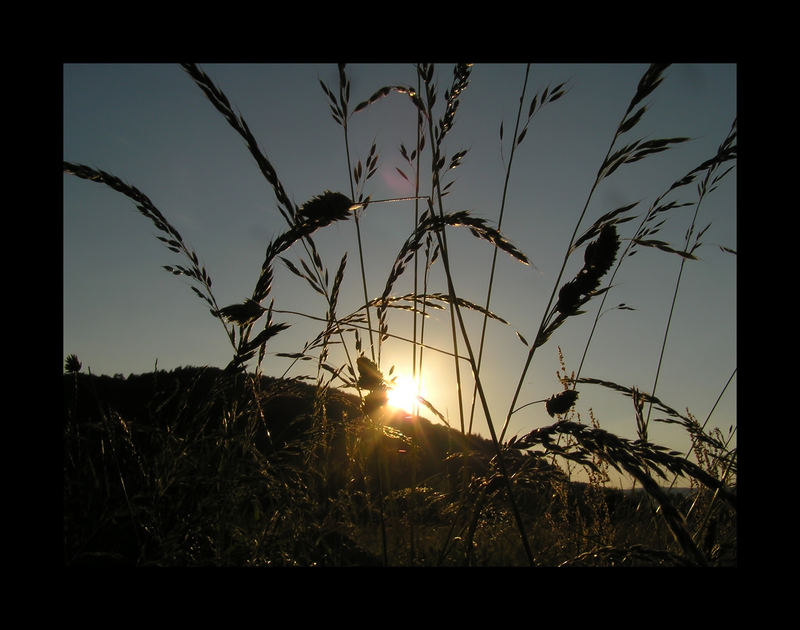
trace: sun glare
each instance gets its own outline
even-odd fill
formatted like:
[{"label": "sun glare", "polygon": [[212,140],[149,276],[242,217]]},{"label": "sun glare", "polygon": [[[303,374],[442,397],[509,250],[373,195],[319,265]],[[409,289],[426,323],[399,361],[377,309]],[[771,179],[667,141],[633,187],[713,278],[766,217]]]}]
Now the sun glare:
[{"label": "sun glare", "polygon": [[[416,398],[418,391],[417,382],[410,377],[402,375],[398,375],[393,387],[388,390],[388,404],[393,407],[403,410],[410,414],[418,413],[419,404]],[[419,395],[425,396],[424,391],[419,388]]]}]

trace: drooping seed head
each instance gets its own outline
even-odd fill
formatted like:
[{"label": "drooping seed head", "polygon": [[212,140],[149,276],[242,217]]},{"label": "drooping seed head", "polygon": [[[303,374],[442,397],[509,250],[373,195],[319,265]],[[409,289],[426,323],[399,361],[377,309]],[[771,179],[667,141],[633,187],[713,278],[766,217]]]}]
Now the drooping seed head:
[{"label": "drooping seed head", "polygon": [[585,263],[584,267],[598,280],[609,271],[615,259],[620,243],[616,228],[613,224],[606,224],[602,229],[598,238],[587,246],[585,253]]},{"label": "drooping seed head", "polygon": [[314,197],[305,203],[299,210],[299,215],[312,222],[320,224],[320,226],[327,225],[334,221],[347,219],[350,215],[350,208],[354,205],[352,200],[344,194],[336,192],[326,191],[319,195]]},{"label": "drooping seed head", "polygon": [[218,311],[212,311],[213,314],[224,317],[231,323],[235,323],[243,326],[255,322],[267,310],[249,297],[243,304],[234,304],[221,309]]},{"label": "drooping seed head", "polygon": [[558,394],[552,396],[545,404],[548,414],[552,417],[558,414],[564,414],[573,406],[579,395],[576,390],[568,389]]},{"label": "drooping seed head", "polygon": [[564,284],[559,292],[558,301],[555,308],[559,312],[566,316],[575,314],[580,304],[580,300],[582,293],[580,283],[575,279]]},{"label": "drooping seed head", "polygon": [[384,386],[384,381],[382,373],[378,369],[375,363],[366,357],[362,356],[357,358],[357,365],[359,372],[358,386],[363,389],[373,391],[382,389]]},{"label": "drooping seed head", "polygon": [[605,224],[601,230],[596,240],[587,245],[584,256],[584,265],[573,280],[562,288],[563,296],[559,293],[559,303],[563,308],[557,306],[557,310],[565,314],[570,314],[570,306],[574,306],[573,310],[577,308],[578,296],[587,295],[599,288],[602,277],[610,270],[615,259],[620,243],[616,228],[613,224]]}]

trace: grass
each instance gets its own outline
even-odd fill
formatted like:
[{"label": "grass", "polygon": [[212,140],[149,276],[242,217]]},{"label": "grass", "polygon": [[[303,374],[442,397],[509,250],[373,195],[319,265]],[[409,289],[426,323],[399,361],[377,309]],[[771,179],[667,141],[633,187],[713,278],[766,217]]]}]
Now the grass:
[{"label": "grass", "polygon": [[[180,233],[143,192],[104,170],[64,161],[64,173],[107,186],[129,198],[158,231],[158,240],[186,261],[163,269],[186,280],[228,338],[233,356],[225,369],[158,371],[122,382],[85,375],[77,355],[65,360],[65,563],[158,566],[526,565],[530,566],[629,565],[727,566],[736,564],[736,449],[720,431],[660,400],[655,394],[685,262],[694,259],[706,229],[695,228],[701,205],[736,165],[736,121],[716,152],[668,186],[638,218],[631,203],[612,209],[585,227],[586,215],[599,184],[630,164],[675,148],[689,138],[632,139],[668,66],[653,63],[641,78],[614,132],[570,237],[532,343],[516,333],[529,350],[503,417],[493,416],[482,369],[489,319],[509,325],[491,306],[499,254],[527,266],[530,258],[501,231],[514,156],[543,107],[552,107],[570,91],[567,82],[543,88],[525,106],[530,66],[525,70],[497,222],[449,206],[445,198],[456,181],[448,178],[469,152],[448,147],[461,99],[468,97],[472,66],[458,63],[444,92],[436,82],[433,64],[416,65],[416,86],[387,85],[354,106],[346,65],[338,66],[338,86],[319,82],[335,124],[341,127],[350,194],[324,190],[301,205],[295,205],[244,119],[208,74],[192,63],[182,68],[245,144],[273,191],[286,226],[268,245],[249,298],[222,307],[217,301],[210,275]],[[651,391],[580,374],[621,263],[644,247],[681,259]],[[399,173],[414,183],[415,220],[382,287],[368,287],[360,216],[372,205],[396,200],[372,200],[367,192],[380,159],[376,144],[353,165],[349,132],[355,116],[384,98],[405,98],[417,122],[414,149],[399,148],[409,168]],[[458,424],[420,395],[418,414],[442,421],[436,426],[412,413],[413,423],[385,405],[394,376],[382,364],[382,348],[390,338],[408,345],[415,376],[425,374],[431,350],[451,357],[458,400]],[[552,342],[564,323],[598,306],[577,373],[558,372],[563,390],[535,403],[518,404],[536,350]],[[458,231],[492,248],[491,271],[482,303],[460,296],[451,246]],[[346,251],[330,271],[316,244],[330,226],[353,221],[363,302],[341,308],[341,287],[351,265]],[[596,387],[630,398],[635,441],[604,430],[591,412],[588,425],[574,408],[577,399],[590,396]],[[319,323],[319,332],[294,352],[277,354],[292,362],[280,379],[263,375],[262,366],[272,340],[289,328],[289,316]],[[323,297],[325,317],[279,309],[272,287],[276,264],[285,266],[298,282]],[[506,438],[511,416],[532,404],[543,404],[554,423]],[[649,428],[656,421],[681,427],[691,439],[692,448],[684,454],[651,442]],[[675,209],[689,205],[695,210],[684,242],[677,247],[656,236]],[[438,347],[425,340],[426,314],[436,308],[449,315],[450,347]],[[607,486],[611,469],[632,480],[641,492],[628,495]],[[409,329],[390,328],[389,310],[404,309],[413,316]],[[309,386],[287,372],[302,362],[314,364]],[[679,478],[695,489],[688,502],[668,490]],[[483,413],[490,439],[472,433],[476,409]],[[413,273],[413,292],[397,296],[396,287]],[[470,334],[465,315],[480,317],[480,334]],[[696,183],[697,198],[688,202],[675,197]],[[342,363],[331,362],[333,347],[342,352]],[[639,218],[638,229],[625,237],[628,224]],[[578,468],[589,483],[575,483]],[[575,276],[564,276],[580,257]],[[430,288],[440,278],[442,290]]]}]

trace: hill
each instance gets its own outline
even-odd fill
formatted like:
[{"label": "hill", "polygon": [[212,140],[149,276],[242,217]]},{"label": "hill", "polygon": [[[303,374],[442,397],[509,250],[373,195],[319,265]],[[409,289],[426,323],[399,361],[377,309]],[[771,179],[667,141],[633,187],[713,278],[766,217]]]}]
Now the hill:
[{"label": "hill", "polygon": [[[65,411],[75,422],[97,424],[110,414],[118,415],[137,432],[172,424],[175,429],[190,430],[192,424],[218,416],[218,421],[234,403],[243,409],[254,406],[253,391],[257,392],[257,409],[265,423],[252,435],[256,447],[265,455],[311,435],[316,404],[324,404],[324,418],[333,428],[365,424],[359,396],[334,388],[327,389],[323,401],[317,400],[318,388],[300,380],[260,376],[257,381],[218,368],[206,367],[181,367],[174,370],[111,377],[103,375],[67,374],[63,376]],[[384,439],[403,453],[404,438],[412,439],[419,451],[423,476],[441,472],[442,462],[454,454],[468,452],[486,462],[494,456],[495,450],[491,441],[478,435],[467,435],[421,416],[413,418],[401,410],[386,411],[375,415],[384,426],[399,432],[385,431]]]},{"label": "hill", "polygon": [[[65,457],[64,464],[65,564],[188,565],[348,565],[391,564],[398,554],[410,554],[405,564],[474,563],[523,564],[518,535],[509,515],[504,480],[498,471],[492,441],[461,433],[427,419],[384,410],[366,417],[359,396],[333,388],[324,391],[298,380],[261,377],[206,367],[186,367],[116,378],[69,372],[63,376]],[[539,562],[552,565],[561,556],[575,557],[582,544],[572,542],[565,552],[565,531],[601,531],[614,519],[627,519],[641,507],[640,497],[570,481],[557,465],[524,451],[506,450],[504,459],[521,513],[537,530]],[[482,561],[474,555],[483,547],[489,550]]]}]

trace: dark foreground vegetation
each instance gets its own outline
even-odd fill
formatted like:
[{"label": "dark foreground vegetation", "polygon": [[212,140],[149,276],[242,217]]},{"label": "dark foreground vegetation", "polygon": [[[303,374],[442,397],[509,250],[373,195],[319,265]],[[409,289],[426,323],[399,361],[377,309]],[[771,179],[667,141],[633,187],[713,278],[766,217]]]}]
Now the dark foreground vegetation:
[{"label": "dark foreground vegetation", "polygon": [[[121,378],[86,375],[76,355],[67,356],[64,377],[64,558],[66,565],[189,566],[736,566],[737,458],[734,422],[716,421],[728,434],[708,423],[716,404],[702,423],[676,400],[671,407],[655,396],[685,262],[696,261],[707,228],[697,221],[700,208],[736,165],[737,120],[710,155],[665,180],[648,205],[636,202],[613,208],[594,197],[597,188],[629,165],[684,145],[690,138],[639,128],[669,64],[650,64],[635,87],[580,210],[547,303],[530,304],[541,316],[526,335],[516,332],[526,355],[504,416],[493,416],[481,370],[488,319],[509,323],[490,309],[496,255],[509,255],[514,265],[530,265],[529,257],[500,231],[512,159],[536,113],[567,95],[565,82],[527,96],[530,64],[526,64],[496,223],[445,198],[469,149],[449,146],[459,103],[471,81],[472,64],[455,64],[447,85],[433,64],[415,64],[412,84],[384,86],[351,102],[349,68],[338,65],[338,87],[319,81],[332,117],[343,133],[348,178],[337,191],[321,190],[298,206],[240,113],[207,73],[193,63],[181,66],[247,147],[273,191],[287,229],[268,242],[254,287],[228,306],[218,303],[209,273],[179,231],[145,193],[112,173],[64,160],[63,173],[105,186],[127,197],[160,234],[158,238],[183,264],[162,265],[166,271],[185,280],[231,342],[232,358],[226,369],[188,368]],[[596,311],[582,352],[585,359],[602,313],[635,308],[605,305],[623,261],[645,248],[676,258],[678,277],[662,294],[672,299],[648,391],[605,374],[590,377],[578,372],[556,371],[563,390],[522,406],[520,396],[538,348],[552,342],[566,322]],[[454,358],[454,392],[469,394],[484,417],[491,439],[477,438],[461,404],[458,429],[399,414],[386,405],[393,368],[381,364],[381,347],[392,338],[412,351],[414,378],[431,368],[421,349],[443,350]],[[378,171],[379,152],[374,141],[363,159],[351,157],[349,128],[356,115],[386,97],[408,99],[413,150],[399,149],[414,177],[414,196],[371,201],[371,179]],[[414,200],[414,220],[383,284],[367,286],[360,221],[369,204]],[[493,251],[485,300],[457,294],[447,235],[456,231]],[[603,386],[631,399],[637,439],[627,439],[604,430],[589,410],[589,423],[573,407],[583,386]],[[285,269],[298,285],[323,297],[325,316],[291,310],[273,290],[274,272]],[[299,318],[319,322],[320,331],[288,353],[272,352],[266,345]],[[330,237],[329,226],[353,223],[356,244],[328,265],[315,242]],[[542,404],[553,422],[522,435],[506,435],[512,414],[533,403]],[[448,309],[452,352],[432,345],[422,324],[431,309]],[[692,447],[684,454],[654,443],[650,430],[655,422],[675,424],[688,434]],[[269,378],[262,374],[288,374],[265,362],[280,359],[315,361],[306,381]],[[660,229],[681,207],[694,208],[682,242],[667,243]],[[362,292],[353,304],[340,303],[342,283],[351,275],[348,260],[358,259]],[[626,476],[639,492],[624,492],[608,488],[610,471]],[[413,324],[389,323],[391,308],[413,313]],[[464,320],[468,310],[484,319],[479,336]],[[691,495],[669,492],[672,482],[693,488]],[[505,299],[521,299],[516,285]],[[548,216],[526,218],[549,226]],[[716,321],[694,304],[706,323]],[[721,251],[736,256],[735,249],[719,244]],[[431,404],[429,417],[444,418]],[[733,369],[721,397],[738,370]]]},{"label": "dark foreground vegetation", "polygon": [[[399,412],[365,415],[359,397],[334,389],[321,390],[304,382],[261,377],[257,380],[242,371],[188,367],[121,378],[71,372],[64,375],[64,559],[67,566],[467,566],[527,564],[490,441]],[[629,493],[605,487],[598,476],[592,483],[574,483],[554,460],[511,449],[503,453],[537,566],[683,566],[697,563],[682,553],[662,514],[646,493]],[[708,491],[668,495],[693,528],[706,528],[699,546],[708,565],[736,565],[736,512]]]}]

